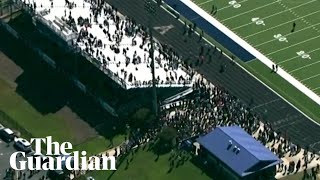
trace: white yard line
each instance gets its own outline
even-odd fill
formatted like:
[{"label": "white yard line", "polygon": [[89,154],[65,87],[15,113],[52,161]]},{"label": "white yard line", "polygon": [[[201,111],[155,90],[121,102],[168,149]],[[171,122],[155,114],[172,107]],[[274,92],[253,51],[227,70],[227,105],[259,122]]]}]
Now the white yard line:
[{"label": "white yard line", "polygon": [[292,73],[300,70],[311,66],[315,64],[320,63],[320,61],[319,61],[312,63],[301,67],[293,70],[289,71],[289,73]]},{"label": "white yard line", "polygon": [[[193,9],[201,15],[205,19],[214,26],[218,28],[219,30],[223,32],[229,37],[243,47],[247,47],[248,52],[252,53],[256,58],[264,64],[271,69],[271,67],[274,63],[265,56],[251,46],[246,42],[231,31],[213,17],[211,16],[202,9],[192,2],[184,0],[181,0],[185,5]],[[300,82],[294,78],[280,67],[277,73],[283,78],[303,93],[308,97],[315,102],[320,105],[319,96],[315,93],[306,87]],[[295,109],[306,117],[312,122],[319,126],[320,124],[311,118],[290,102],[276,91],[260,79],[258,78],[236,61],[233,61],[231,57],[224,52],[222,52],[224,56],[226,56],[229,60],[233,62],[239,67],[266,87],[271,91],[278,96]],[[165,7],[161,6],[162,10],[163,9],[174,17],[177,17],[168,10]],[[205,41],[212,46],[215,47],[208,39],[204,38]],[[180,18],[178,22],[184,23]],[[173,9],[169,6],[168,6],[171,10]]]},{"label": "white yard line", "polygon": [[[221,8],[218,8],[218,12],[219,11],[229,8],[234,6],[233,5],[229,5]],[[242,3],[247,1],[249,0],[242,0],[244,1],[240,1],[238,2],[237,0],[237,3],[241,4]]]},{"label": "white yard line", "polygon": [[238,17],[242,15],[246,14],[250,12],[255,11],[259,9],[262,9],[263,8],[271,5],[278,2],[279,1],[281,0],[277,0],[277,1],[271,3],[261,6],[258,7],[250,10],[248,11],[246,11],[242,13],[240,13],[234,16],[221,20],[220,22],[222,22],[232,19],[236,17]]},{"label": "white yard line", "polygon": [[[304,28],[291,33],[288,33],[286,34],[282,36],[287,37],[294,34],[302,31],[313,27],[320,24],[320,23],[316,23],[318,24],[315,24],[311,26],[306,27]],[[272,40],[266,41],[257,45],[255,45],[255,47],[259,47],[259,46],[267,44],[274,41],[278,41],[278,39],[274,38]]]},{"label": "white yard line", "polygon": [[278,99],[275,99],[271,101],[258,105],[253,107],[252,110],[257,109],[255,108],[259,108],[263,106],[268,105],[270,104],[278,101],[282,99],[280,98],[276,98]]},{"label": "white yard line", "polygon": [[320,37],[320,35],[319,35],[317,36],[316,36],[306,40],[300,42],[286,47],[275,51],[268,54],[267,53],[268,56],[276,53],[287,49],[293,47],[297,45],[302,44],[311,40],[312,40],[316,39]]},{"label": "white yard line", "polygon": [[[279,4],[285,8],[285,9],[289,9],[289,7],[284,4],[283,3],[279,1]],[[303,22],[309,26],[313,25],[312,24],[304,19],[302,19]],[[290,11],[294,16],[299,17],[300,17],[298,14],[290,9]],[[314,29],[319,32],[320,32],[319,29],[318,29],[314,27],[313,29]]]},{"label": "white yard line", "polygon": [[[307,2],[291,8],[289,9],[287,9],[283,11],[267,16],[261,19],[264,20],[265,20],[269,18],[280,14],[291,10],[305,5],[312,3],[318,0],[313,0],[308,2]],[[245,24],[232,29],[230,30],[235,30],[251,24],[255,22],[251,22],[246,24]]]},{"label": "white yard line", "polygon": [[[218,7],[218,11],[222,11],[221,10],[229,8],[233,6],[234,5],[227,5],[229,6],[225,6],[221,8]],[[213,0],[209,0],[207,1],[206,1],[197,5],[201,6],[208,3],[215,1]],[[240,3],[240,4],[249,0],[242,0],[244,1],[240,1],[236,3]]]},{"label": "white yard line", "polygon": [[318,75],[314,75],[309,77],[302,80],[300,81],[304,81],[315,78],[316,77],[320,76],[320,74],[316,74]]},{"label": "white yard line", "polygon": [[198,6],[200,6],[211,2],[215,0],[208,0],[204,2],[198,4]]},{"label": "white yard line", "polygon": [[[281,64],[292,60],[299,57],[302,57],[298,55],[296,56],[283,61],[277,63],[277,64]],[[316,48],[318,49],[315,49],[311,51],[307,52],[309,54],[316,51],[320,50],[320,48]]]},{"label": "white yard line", "polygon": [[[315,14],[320,12],[320,10],[314,12],[300,17],[280,24],[267,29],[260,31],[256,33],[251,34],[243,38],[247,39],[248,38],[256,35],[270,30],[281,26],[286,24],[291,23],[295,21],[311,15]],[[320,24],[320,23],[316,23],[319,24]]]}]

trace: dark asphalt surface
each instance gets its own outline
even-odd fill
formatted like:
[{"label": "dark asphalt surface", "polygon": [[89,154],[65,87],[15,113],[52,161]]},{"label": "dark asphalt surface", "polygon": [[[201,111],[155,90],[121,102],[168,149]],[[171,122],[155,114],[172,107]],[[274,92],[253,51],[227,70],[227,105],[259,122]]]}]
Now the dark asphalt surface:
[{"label": "dark asphalt surface", "polygon": [[[264,116],[266,121],[270,122],[273,126],[274,129],[279,130],[282,134],[287,134],[291,141],[302,146],[309,146],[317,151],[320,151],[320,127],[308,119],[270,90],[239,67],[230,62],[227,58],[223,56],[221,57],[219,52],[216,52],[212,55],[213,59],[210,63],[206,62],[196,69],[197,71],[205,76],[210,81],[214,84],[221,86],[228,90],[231,94],[239,98],[246,103],[251,105],[254,110]],[[190,37],[183,36],[184,25],[177,20],[164,10],[156,5],[156,13],[153,17],[148,16],[144,8],[144,0],[106,0],[106,2],[114,6],[123,14],[136,20],[137,23],[147,26],[149,21],[151,21],[153,27],[168,26],[173,27],[165,33],[160,33],[159,28],[155,28],[154,37],[161,42],[170,45],[176,50],[183,60],[193,57],[194,63],[199,55],[201,45],[202,46],[207,46],[203,41],[199,43],[198,42],[199,37],[194,34]],[[221,66],[224,66],[224,72],[220,72]]]},{"label": "dark asphalt surface", "polygon": [[[6,169],[9,169],[10,167],[10,157],[13,153],[17,151],[13,146],[13,143],[8,144],[0,139],[0,179],[3,180],[1,179],[5,180],[6,173]],[[38,180],[43,176],[45,176],[47,172],[45,171],[41,171],[30,177],[29,176],[28,180]],[[19,167],[20,162],[18,161],[22,160],[26,161],[26,158],[18,157],[17,160],[17,166]],[[21,172],[26,174],[26,176],[27,178],[30,174],[31,173],[27,170],[23,170],[25,171],[21,171]],[[18,174],[17,172],[16,176]],[[21,179],[23,179],[22,177]]]}]

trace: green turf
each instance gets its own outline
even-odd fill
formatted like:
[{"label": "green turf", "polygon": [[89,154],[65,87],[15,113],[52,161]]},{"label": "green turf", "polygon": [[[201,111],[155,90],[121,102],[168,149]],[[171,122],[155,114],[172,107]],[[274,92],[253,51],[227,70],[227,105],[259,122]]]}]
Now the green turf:
[{"label": "green turf", "polygon": [[[137,153],[133,155],[133,160],[129,164],[128,169],[126,169],[126,158],[120,165],[113,175],[111,171],[95,171],[86,175],[91,176],[95,178],[100,180],[104,179],[119,180],[163,180],[167,179],[174,180],[185,180],[189,179],[200,180],[207,180],[211,179],[197,167],[189,161],[185,162],[184,165],[178,167],[173,169],[171,173],[167,173],[170,168],[168,159],[169,159],[170,154],[161,155],[157,161],[154,160],[158,157],[154,153],[146,151],[140,149]],[[132,157],[131,153],[127,158],[130,160]]]},{"label": "green turf", "polygon": [[10,88],[6,83],[6,82],[0,79],[0,109],[10,117],[15,120],[17,124],[18,124],[31,134],[32,136],[37,137],[44,137],[48,135],[53,135],[54,139],[61,142],[68,141],[73,142],[72,136],[68,126],[63,119],[59,118],[59,117],[52,114],[42,115],[38,112],[26,101],[22,97],[15,93],[14,89]]},{"label": "green turf", "polygon": [[[307,87],[320,96],[320,49],[319,45],[320,39],[320,1],[314,0],[294,0],[269,1],[237,0],[235,4],[240,4],[242,7],[236,8],[229,4],[232,1],[216,0],[212,1],[208,0],[193,0],[196,4],[208,12],[210,12],[213,5],[218,7],[218,12],[214,17],[230,29],[264,54],[273,61],[278,64]],[[319,105],[314,102],[290,84],[283,79],[276,75],[272,75],[269,69],[258,60],[256,60],[246,63],[238,62],[256,76],[313,119],[320,122],[320,116]],[[311,57],[311,59],[303,58],[296,53],[302,50]],[[265,25],[258,25],[254,22],[252,22],[252,18],[258,18],[263,21]],[[284,36],[288,42],[282,41],[273,37],[278,34]],[[295,32],[291,33],[292,26],[293,22],[297,23]],[[205,36],[216,45],[217,43],[211,37]],[[222,47],[228,55],[232,53]]]},{"label": "green turf", "polygon": [[320,115],[319,106],[312,100],[306,96],[301,92],[285,80],[276,74],[272,74],[270,73],[270,69],[265,66],[264,64],[259,61],[253,61],[249,63],[242,63],[240,62],[245,68],[264,82],[270,87],[276,91],[282,96],[298,108],[309,116],[309,117],[318,122],[320,122]]},{"label": "green turf", "polygon": [[[70,142],[74,145],[76,150],[84,150],[88,152],[88,154],[95,154],[106,150],[111,147],[110,145],[110,141],[100,136],[90,139],[83,143],[78,145],[73,142],[73,138],[74,136],[70,130],[70,124],[65,123],[65,121],[57,115],[53,114],[43,115],[34,109],[29,103],[16,93],[14,89],[9,86],[4,80],[0,79],[0,123],[8,127],[16,130],[20,132],[24,138],[41,137],[52,136],[55,141],[62,142]],[[123,136],[116,136],[113,140],[113,144],[116,145],[120,144],[124,140]]]},{"label": "green turf", "polygon": [[[252,61],[248,63],[244,63],[243,61],[236,59],[237,62],[270,87],[277,92],[283,97],[306,114],[315,121],[320,122],[320,115],[319,106],[313,101],[289,83],[282,78],[278,76],[271,76],[275,74],[270,74],[270,69],[265,66],[264,64],[259,61]],[[216,41],[209,36],[204,33],[204,37],[214,44],[220,49],[227,54],[231,55],[232,53],[227,49],[222,46]],[[320,87],[315,91],[320,93]]]},{"label": "green turf", "polygon": [[[104,152],[108,149],[112,148],[112,145],[110,141],[105,138],[101,136],[98,136],[94,138],[89,140],[86,142],[79,145],[74,146],[74,150],[82,151],[86,151],[88,155],[95,155]],[[120,144],[124,141],[124,137],[122,136],[116,136],[113,140],[113,146],[115,146]]]},{"label": "green turf", "polygon": [[[320,87],[319,81],[320,67],[320,50],[319,46],[320,38],[320,1],[315,0],[295,1],[291,0],[271,1],[255,1],[251,0],[235,1],[213,0],[215,1],[201,0],[193,1],[209,13],[213,5],[218,6],[218,12],[215,16],[217,19],[264,54],[291,74],[316,93],[320,95],[316,88]],[[304,50],[305,54],[310,54],[311,59],[307,59],[303,58],[296,53]],[[264,25],[258,25],[251,18],[258,18],[264,22]],[[293,21],[297,24],[294,32],[291,32]],[[277,35],[284,37],[284,42],[274,37]],[[230,3],[241,4],[241,7],[235,8]],[[303,81],[311,77],[313,81]]]}]

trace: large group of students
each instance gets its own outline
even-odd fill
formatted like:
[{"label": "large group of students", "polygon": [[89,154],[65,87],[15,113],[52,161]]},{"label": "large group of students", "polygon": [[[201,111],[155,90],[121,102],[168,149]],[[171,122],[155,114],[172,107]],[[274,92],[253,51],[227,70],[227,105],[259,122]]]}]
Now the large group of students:
[{"label": "large group of students", "polygon": [[[51,1],[51,6],[45,6],[46,1],[36,1],[34,4],[35,11],[40,14],[44,11],[49,12],[49,14],[45,14],[44,18],[54,23],[61,20],[65,23],[58,23],[62,31],[67,27],[76,33],[77,37],[72,44],[80,49],[89,57],[98,62],[102,70],[111,76],[128,89],[134,87],[144,87],[152,85],[152,77],[151,70],[153,65],[152,60],[152,53],[154,58],[154,63],[156,84],[160,86],[183,86],[191,84],[191,78],[180,63],[179,56],[173,51],[164,51],[161,43],[155,41],[153,49],[151,46],[151,37],[146,26],[140,25],[130,18],[122,16],[116,9],[104,3],[97,3],[93,1],[74,2],[67,0],[63,1]],[[60,5],[64,7],[63,13],[62,13]],[[50,18],[54,16],[54,21]]]},{"label": "large group of students", "polygon": [[[221,87],[215,86],[199,75],[194,79],[194,71],[188,68],[182,67],[178,54],[171,48],[158,42],[155,53],[155,60],[158,68],[163,68],[165,72],[163,78],[159,73],[156,78],[158,84],[190,84],[193,78],[193,92],[182,99],[172,103],[162,106],[160,113],[159,121],[144,134],[137,133],[121,145],[121,154],[128,153],[135,146],[151,141],[155,141],[159,132],[164,127],[172,127],[177,130],[177,141],[180,142],[189,138],[206,134],[213,130],[218,126],[226,126],[237,125],[244,129],[281,158],[298,156],[302,154],[302,158],[297,161],[290,161],[287,163],[283,163],[278,166],[278,172],[284,175],[307,169],[312,162],[317,161],[318,163],[313,170],[312,177],[319,171],[319,156],[314,152],[309,152],[308,147],[302,147],[294,144],[280,132],[275,131],[269,123],[265,122],[262,115],[258,114],[252,110],[238,98],[231,95],[228,91]],[[66,4],[69,14],[66,11],[64,16],[69,18],[63,18],[69,26],[80,32],[77,38],[77,43],[86,53],[100,61],[103,68],[108,69],[116,68],[117,70],[112,72],[117,76],[135,86],[151,84],[151,80],[142,80],[136,76],[146,76],[142,73],[147,69],[150,69],[150,37],[146,27],[138,24],[132,19],[127,17],[123,17],[118,13],[117,9],[106,4],[98,4],[94,1],[86,2],[91,4],[89,17],[82,17],[74,18],[71,10],[74,5],[70,5],[71,2],[66,0]],[[101,34],[105,34],[102,38],[97,36],[97,30]],[[94,24],[98,24],[98,27],[92,28]],[[190,74],[184,74],[185,70]],[[133,67],[135,70],[128,70]]]}]

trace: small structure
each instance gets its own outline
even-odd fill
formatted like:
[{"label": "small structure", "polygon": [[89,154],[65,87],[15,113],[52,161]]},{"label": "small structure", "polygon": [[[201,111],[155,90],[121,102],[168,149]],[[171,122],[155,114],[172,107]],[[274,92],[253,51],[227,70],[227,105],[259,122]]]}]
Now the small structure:
[{"label": "small structure", "polygon": [[215,165],[222,170],[224,175],[226,175],[225,179],[243,179],[247,180],[260,179],[264,179],[273,178],[276,173],[276,165],[282,162],[280,159],[268,149],[242,129],[238,126],[232,126],[230,127],[218,127],[208,134],[204,136],[197,139],[197,140],[201,146],[201,155],[204,155],[206,160]]}]

